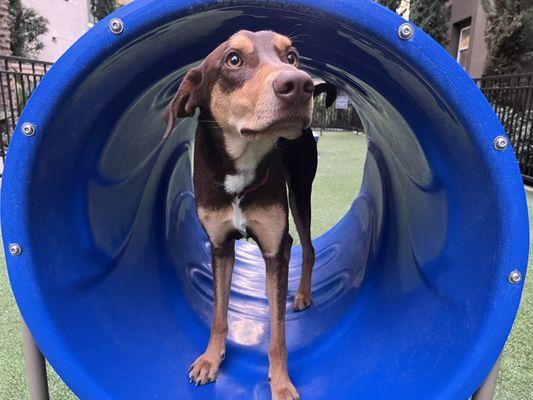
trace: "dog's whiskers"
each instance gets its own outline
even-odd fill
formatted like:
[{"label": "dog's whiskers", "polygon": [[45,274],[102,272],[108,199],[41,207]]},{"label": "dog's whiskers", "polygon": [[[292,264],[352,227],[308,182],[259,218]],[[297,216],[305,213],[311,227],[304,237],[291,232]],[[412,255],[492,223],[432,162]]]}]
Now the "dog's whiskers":
[{"label": "dog's whiskers", "polygon": [[290,38],[293,43],[302,43],[304,38],[308,38],[312,35],[304,33],[303,33],[296,35]]},{"label": "dog's whiskers", "polygon": [[297,40],[302,38],[303,37],[310,37],[311,35],[307,33],[302,33],[295,35],[291,37],[291,40]]},{"label": "dog's whiskers", "polygon": [[292,33],[290,33],[286,36],[292,41],[293,38],[296,33],[297,33],[298,29],[302,28],[302,25],[300,24],[295,27],[294,28],[291,32]]}]

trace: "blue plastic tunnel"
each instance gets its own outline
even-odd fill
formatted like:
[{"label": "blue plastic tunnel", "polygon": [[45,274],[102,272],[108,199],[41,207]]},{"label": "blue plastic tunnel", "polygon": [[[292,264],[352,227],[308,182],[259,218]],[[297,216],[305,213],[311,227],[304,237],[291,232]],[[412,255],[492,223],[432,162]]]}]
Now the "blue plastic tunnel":
[{"label": "blue plastic tunnel", "polygon": [[[113,14],[124,22],[123,33],[112,33],[106,20],[92,28],[54,65],[28,102],[9,150],[2,191],[2,225],[4,245],[20,244],[20,255],[7,254],[11,284],[21,312],[43,353],[65,382],[81,399],[266,399],[270,397],[267,379],[268,308],[264,290],[264,266],[256,245],[239,242],[231,295],[227,357],[217,383],[198,388],[188,383],[187,368],[207,343],[213,301],[208,243],[195,214],[191,174],[191,153],[196,123],[193,117],[179,122],[169,141],[160,140],[166,126],[161,114],[187,70],[238,29],[269,29],[295,36],[306,70],[344,89],[357,107],[369,141],[364,180],[349,212],[333,228],[315,240],[317,259],[313,281],[314,303],[308,311],[293,313],[288,303],[287,327],[290,373],[303,399],[466,399],[480,386],[504,346],[518,307],[523,282],[514,285],[507,279],[513,269],[525,274],[528,245],[527,213],[521,178],[511,146],[499,151],[494,145],[495,137],[505,134],[493,111],[470,78],[443,49],[418,29],[406,40],[399,37],[400,17],[367,0],[216,1],[212,0],[137,0]],[[294,296],[300,268],[300,247],[292,248],[289,297]],[[20,130],[23,123],[33,123],[36,132],[29,137]]]}]

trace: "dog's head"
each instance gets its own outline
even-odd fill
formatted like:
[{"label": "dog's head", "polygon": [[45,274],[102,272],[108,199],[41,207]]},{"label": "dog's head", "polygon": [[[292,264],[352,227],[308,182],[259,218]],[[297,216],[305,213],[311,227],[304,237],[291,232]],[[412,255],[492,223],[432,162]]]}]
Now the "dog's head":
[{"label": "dog's head", "polygon": [[226,134],[252,140],[268,137],[274,139],[281,137],[293,139],[301,135],[303,129],[309,126],[312,118],[314,85],[310,76],[300,69],[299,55],[289,38],[271,31],[252,32],[248,31],[239,31],[211,52],[200,65],[192,69],[185,75],[177,92],[165,112],[168,124],[164,137],[168,136],[173,127],[175,118],[193,116],[196,108],[209,109],[212,116]]}]

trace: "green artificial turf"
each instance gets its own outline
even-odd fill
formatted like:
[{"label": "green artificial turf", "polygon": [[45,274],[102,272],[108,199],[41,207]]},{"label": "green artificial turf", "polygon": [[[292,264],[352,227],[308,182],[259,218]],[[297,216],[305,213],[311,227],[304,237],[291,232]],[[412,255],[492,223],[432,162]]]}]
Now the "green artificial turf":
[{"label": "green artificial turf", "polygon": [[[363,168],[366,156],[366,139],[364,135],[357,135],[347,132],[325,132],[318,140],[318,169],[313,186],[312,199],[312,237],[315,238],[325,232],[341,219],[344,214],[348,211],[359,190],[363,176]],[[290,232],[295,244],[299,243],[297,232],[290,217]]]},{"label": "green artificial turf", "polygon": [[[313,192],[313,222],[312,233],[314,238],[324,232],[341,218],[349,208],[358,191],[362,177],[364,160],[366,153],[366,141],[364,135],[357,136],[352,133],[331,133],[324,134],[319,140],[319,166]],[[505,351],[496,396],[496,400],[533,400],[533,274],[528,275],[521,306],[508,344]],[[0,258],[0,400],[15,400],[27,398],[27,390],[22,353],[22,343],[19,325],[19,315],[9,285],[4,258]],[[49,367],[49,376],[51,396],[53,400],[75,399],[76,398]],[[530,214],[533,206],[533,194],[528,193],[527,197]],[[292,228],[292,235],[297,240],[297,235]]]},{"label": "green artificial turf", "polygon": [[533,212],[533,193],[528,190],[527,195],[528,210],[530,217],[529,225],[530,229],[530,256],[528,262],[528,268],[529,272],[526,276],[525,285],[519,310],[511,333],[503,355],[501,370],[499,376],[495,399],[500,400],[529,400],[533,399],[533,256],[532,236]]}]

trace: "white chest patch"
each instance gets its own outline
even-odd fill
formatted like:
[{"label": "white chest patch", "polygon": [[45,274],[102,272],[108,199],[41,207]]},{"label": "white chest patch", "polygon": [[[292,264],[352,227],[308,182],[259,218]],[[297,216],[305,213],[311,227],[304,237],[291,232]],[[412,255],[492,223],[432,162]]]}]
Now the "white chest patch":
[{"label": "white chest patch", "polygon": [[246,230],[247,222],[245,217],[240,208],[240,203],[241,199],[240,198],[236,198],[232,203],[233,210],[233,214],[232,221],[235,228],[246,238],[247,236]]},{"label": "white chest patch", "polygon": [[[230,194],[235,195],[240,193],[253,182],[256,177],[256,169],[258,165],[264,157],[272,148],[274,144],[271,140],[262,140],[249,142],[242,140],[226,141],[226,150],[235,163],[236,173],[225,176],[224,185],[225,191]],[[232,223],[235,229],[241,233],[243,237],[247,237],[246,229],[247,225],[247,220],[240,207],[241,198],[234,198],[232,202],[233,213],[232,214]]]},{"label": "white chest patch", "polygon": [[244,147],[242,149],[237,146],[228,149],[228,153],[234,158],[237,173],[235,174],[225,176],[224,187],[227,193],[234,194],[240,193],[253,182],[256,176],[256,169],[259,163],[263,158],[273,147],[273,142],[266,140],[262,140],[262,141],[238,143]]},{"label": "white chest patch", "polygon": [[225,175],[224,186],[226,192],[232,194],[237,194],[242,192],[255,178],[255,168],[252,170],[245,170],[237,174],[231,175]]}]

